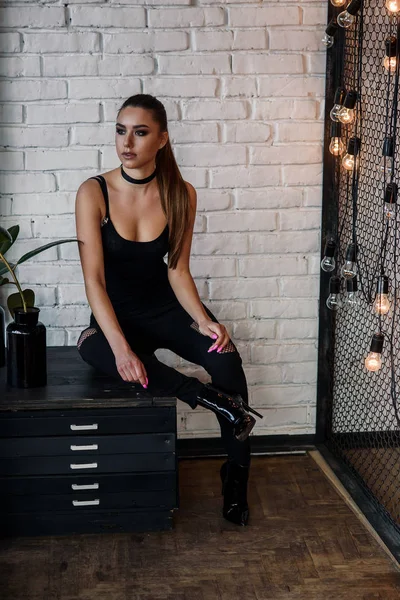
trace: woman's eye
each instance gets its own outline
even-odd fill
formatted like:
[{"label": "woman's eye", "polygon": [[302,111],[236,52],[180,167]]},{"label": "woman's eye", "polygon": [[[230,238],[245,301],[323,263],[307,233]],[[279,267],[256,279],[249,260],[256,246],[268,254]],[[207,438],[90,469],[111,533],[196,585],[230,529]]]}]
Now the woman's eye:
[{"label": "woman's eye", "polygon": [[118,129],[116,129],[117,134],[121,134],[120,135],[125,133],[124,130]]},{"label": "woman's eye", "polygon": [[142,135],[147,135],[147,132],[143,130],[139,130],[135,133],[144,134]]}]

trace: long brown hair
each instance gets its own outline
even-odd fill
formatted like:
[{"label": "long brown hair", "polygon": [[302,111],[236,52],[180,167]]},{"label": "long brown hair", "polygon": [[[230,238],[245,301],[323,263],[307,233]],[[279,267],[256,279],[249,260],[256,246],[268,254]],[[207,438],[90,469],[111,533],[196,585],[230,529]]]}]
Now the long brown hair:
[{"label": "long brown hair", "polygon": [[[156,156],[157,180],[159,188],[161,204],[169,226],[169,240],[168,267],[175,269],[182,249],[184,234],[189,224],[190,216],[190,201],[187,188],[175,159],[170,142],[169,137],[167,143],[158,151]],[[159,123],[160,132],[168,131],[166,110],[163,104],[155,97],[149,94],[136,94],[125,100],[118,112],[117,117],[125,107],[138,107],[152,111],[153,120]]]}]

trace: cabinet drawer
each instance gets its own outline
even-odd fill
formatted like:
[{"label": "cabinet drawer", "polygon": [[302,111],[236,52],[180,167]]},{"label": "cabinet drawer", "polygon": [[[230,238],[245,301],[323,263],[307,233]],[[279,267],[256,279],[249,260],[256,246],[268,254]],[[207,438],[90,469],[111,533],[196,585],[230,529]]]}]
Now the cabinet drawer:
[{"label": "cabinet drawer", "polygon": [[0,458],[32,456],[62,456],[71,455],[71,457],[107,454],[127,454],[139,452],[144,453],[171,452],[175,452],[175,433],[158,433],[154,434],[136,434],[132,435],[69,437],[70,436],[54,437],[4,438],[0,439]]},{"label": "cabinet drawer", "polygon": [[11,437],[83,435],[138,433],[158,433],[176,431],[176,407],[155,407],[141,408],[97,409],[91,410],[37,411],[33,413],[19,412],[17,416],[6,414],[0,415],[0,437]]},{"label": "cabinet drawer", "polygon": [[6,477],[0,478],[0,489],[2,494],[19,495],[32,495],[68,494],[75,491],[77,494],[98,491],[102,493],[110,493],[140,491],[153,491],[171,489],[177,486],[177,472],[173,471],[165,472],[155,472],[112,474],[100,474],[86,475],[76,474],[63,476],[21,477]]},{"label": "cabinet drawer", "polygon": [[0,458],[0,476],[39,475],[97,473],[115,473],[149,471],[158,471],[175,470],[175,453],[159,453],[103,455],[91,456],[57,456]]},{"label": "cabinet drawer", "polygon": [[158,510],[138,511],[113,509],[109,511],[97,512],[84,511],[74,512],[16,513],[8,514],[3,512],[0,516],[0,536],[61,535],[71,535],[85,533],[111,533],[156,531],[172,529],[173,521],[173,510]]},{"label": "cabinet drawer", "polygon": [[177,508],[177,494],[175,489],[153,491],[134,491],[123,493],[107,493],[96,491],[89,492],[52,495],[20,495],[0,496],[0,508],[2,512],[36,512],[76,510],[77,512],[82,510],[99,511],[119,508],[138,509],[142,511],[147,508],[172,509]]}]

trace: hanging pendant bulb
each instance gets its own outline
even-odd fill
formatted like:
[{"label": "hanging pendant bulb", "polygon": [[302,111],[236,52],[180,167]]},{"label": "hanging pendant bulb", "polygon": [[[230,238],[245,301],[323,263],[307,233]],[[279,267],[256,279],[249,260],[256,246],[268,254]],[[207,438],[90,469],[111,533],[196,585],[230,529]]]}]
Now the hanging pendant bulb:
[{"label": "hanging pendant bulb", "polygon": [[328,240],[325,246],[324,256],[321,262],[321,269],[326,272],[331,272],[335,269],[335,265],[336,265],[334,256],[336,247],[335,241],[331,239],[332,240]]},{"label": "hanging pendant bulb", "polygon": [[326,301],[326,305],[329,309],[333,311],[337,311],[342,306],[342,302],[340,296],[340,291],[341,283],[340,278],[336,276],[332,276],[330,279],[329,288],[329,292],[330,292],[329,296]]},{"label": "hanging pendant bulb", "polygon": [[394,13],[399,12],[400,10],[400,0],[386,0],[385,5],[389,12]]},{"label": "hanging pendant bulb", "polygon": [[360,300],[358,294],[357,295],[358,290],[358,286],[357,277],[352,278],[354,279],[346,279],[346,288],[347,294],[345,300],[346,304],[352,307],[360,305]]},{"label": "hanging pendant bulb", "polygon": [[346,125],[353,122],[355,114],[354,108],[356,104],[358,97],[358,93],[352,89],[351,91],[347,92],[344,102],[342,107],[338,113],[338,120],[342,123]]},{"label": "hanging pendant bulb", "polygon": [[322,39],[322,43],[328,48],[332,47],[334,43],[334,36],[338,28],[337,22],[333,18],[329,23],[326,29],[325,28],[325,33]]},{"label": "hanging pendant bulb", "polygon": [[395,73],[397,64],[397,53],[398,55],[397,46],[397,38],[394,36],[389,36],[385,41],[385,56],[383,61],[383,65],[385,69],[391,73]]},{"label": "hanging pendant bulb", "polygon": [[381,355],[383,348],[384,337],[382,333],[377,333],[373,335],[372,339],[369,353],[365,360],[365,366],[368,370],[373,372],[377,371],[381,368],[382,364]]},{"label": "hanging pendant bulb", "polygon": [[346,10],[340,13],[337,18],[338,25],[346,29],[351,27],[351,26],[355,21],[356,17],[355,16],[359,9],[360,9],[362,0],[352,0]]},{"label": "hanging pendant bulb", "polygon": [[388,313],[390,309],[390,301],[388,297],[389,287],[389,280],[387,276],[382,275],[378,278],[376,294],[375,300],[373,306],[373,310],[376,314],[380,315],[384,315]]},{"label": "hanging pendant bulb", "polygon": [[339,121],[338,114],[342,107],[346,94],[346,90],[342,87],[338,87],[336,90],[334,98],[334,102],[333,107],[330,112],[330,118],[334,121]]},{"label": "hanging pendant bulb", "polygon": [[330,0],[332,5],[339,8],[340,7],[344,6],[347,2],[347,0]]},{"label": "hanging pendant bulb", "polygon": [[384,202],[384,212],[387,219],[391,219],[395,217],[398,188],[396,183],[392,182],[392,183],[387,184],[385,193]]},{"label": "hanging pendant bulb", "polygon": [[346,257],[345,262],[341,270],[341,275],[346,279],[351,279],[355,277],[357,269],[356,268],[356,263],[357,249],[356,244],[352,243],[348,245],[346,253]]},{"label": "hanging pendant bulb", "polygon": [[330,153],[335,156],[339,156],[344,153],[345,147],[341,139],[341,124],[338,122],[332,122],[330,128],[330,133],[331,139],[330,143],[329,148]]},{"label": "hanging pendant bulb", "polygon": [[392,169],[394,150],[394,141],[392,136],[389,136],[384,139],[382,154],[382,158],[380,162],[380,170],[388,176],[392,175]]},{"label": "hanging pendant bulb", "polygon": [[360,143],[360,138],[353,137],[349,139],[347,151],[345,155],[342,160],[342,164],[345,169],[350,171],[357,167],[357,160],[356,158],[358,154]]}]

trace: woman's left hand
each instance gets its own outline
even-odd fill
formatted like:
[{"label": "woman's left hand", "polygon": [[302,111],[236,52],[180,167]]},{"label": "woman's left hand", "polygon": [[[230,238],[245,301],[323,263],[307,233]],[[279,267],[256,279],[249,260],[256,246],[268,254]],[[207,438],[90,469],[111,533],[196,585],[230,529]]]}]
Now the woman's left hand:
[{"label": "woman's left hand", "polygon": [[225,326],[221,323],[217,323],[209,319],[210,320],[205,320],[198,323],[200,333],[201,333],[214,339],[215,341],[213,345],[209,348],[208,352],[215,350],[219,352],[227,345],[230,339],[227,331]]}]

